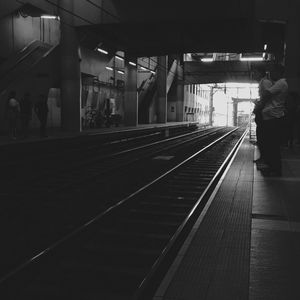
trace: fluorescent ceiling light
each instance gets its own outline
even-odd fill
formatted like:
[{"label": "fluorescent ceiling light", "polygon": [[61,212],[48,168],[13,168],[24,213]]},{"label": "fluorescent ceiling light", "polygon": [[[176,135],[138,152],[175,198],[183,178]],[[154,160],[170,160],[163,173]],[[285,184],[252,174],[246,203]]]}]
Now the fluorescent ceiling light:
[{"label": "fluorescent ceiling light", "polygon": [[49,15],[41,15],[41,18],[44,19],[55,19],[59,20],[59,16]]},{"label": "fluorescent ceiling light", "polygon": [[124,59],[123,58],[119,56],[115,56],[116,58],[122,61],[124,61]]},{"label": "fluorescent ceiling light", "polygon": [[264,45],[264,50],[267,50],[267,44]]},{"label": "fluorescent ceiling light", "polygon": [[201,58],[201,61],[204,62],[213,62],[213,58]]},{"label": "fluorescent ceiling light", "polygon": [[147,71],[147,69],[145,67],[141,66],[140,65],[140,69],[143,70]]},{"label": "fluorescent ceiling light", "polygon": [[129,61],[129,64],[133,66],[136,66],[136,63]]},{"label": "fluorescent ceiling light", "polygon": [[120,70],[116,71],[121,74],[124,74],[124,72]]},{"label": "fluorescent ceiling light", "polygon": [[155,74],[155,71],[150,70],[151,73],[154,74]]},{"label": "fluorescent ceiling light", "polygon": [[109,70],[113,71],[113,68],[106,66],[106,69]]},{"label": "fluorescent ceiling light", "polygon": [[107,55],[109,53],[105,50],[100,48],[97,48],[97,52],[98,51],[102,53]]},{"label": "fluorescent ceiling light", "polygon": [[241,57],[240,60],[243,61],[263,61],[263,57]]}]

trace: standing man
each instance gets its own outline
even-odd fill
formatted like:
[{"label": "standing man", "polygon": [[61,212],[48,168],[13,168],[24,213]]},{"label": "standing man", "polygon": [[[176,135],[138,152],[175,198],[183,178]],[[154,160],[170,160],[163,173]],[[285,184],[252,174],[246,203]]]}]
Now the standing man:
[{"label": "standing man", "polygon": [[9,134],[10,138],[15,140],[17,137],[17,121],[19,116],[20,110],[20,105],[18,101],[16,99],[16,93],[15,91],[11,91],[7,100],[6,107],[8,120]]},{"label": "standing man", "polygon": [[257,66],[254,71],[254,79],[258,81],[259,82],[258,89],[259,94],[259,98],[255,104],[255,106],[253,112],[255,114],[256,132],[257,145],[260,153],[260,157],[258,159],[254,160],[254,162],[259,163],[263,163],[265,154],[264,151],[263,125],[262,110],[263,109],[262,96],[265,91],[272,86],[272,82],[271,81],[267,75],[266,70],[264,66]]},{"label": "standing man", "polygon": [[21,100],[20,105],[20,114],[22,126],[23,133],[23,137],[26,138],[28,137],[29,129],[29,123],[32,117],[32,103],[30,97],[30,93],[28,92],[26,92]]},{"label": "standing man", "polygon": [[34,110],[40,122],[40,138],[47,137],[46,130],[47,119],[48,111],[47,98],[44,94],[40,94],[38,98],[38,101],[35,103]]},{"label": "standing man", "polygon": [[281,159],[280,147],[285,126],[284,122],[286,101],[288,93],[288,85],[286,80],[283,76],[284,72],[284,67],[280,65],[275,65],[274,69],[271,73],[271,78],[274,82],[274,85],[263,92],[262,99],[264,106],[262,113],[264,130],[265,156],[265,162],[267,163],[268,167],[262,170],[265,175],[274,176],[281,176],[282,172]]}]

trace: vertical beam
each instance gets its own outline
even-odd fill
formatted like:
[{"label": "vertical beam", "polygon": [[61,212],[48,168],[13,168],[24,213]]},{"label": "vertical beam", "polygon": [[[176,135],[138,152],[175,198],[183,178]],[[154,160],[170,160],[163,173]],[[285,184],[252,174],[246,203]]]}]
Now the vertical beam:
[{"label": "vertical beam", "polygon": [[177,92],[176,111],[176,120],[177,122],[181,122],[183,121],[184,105],[184,87],[183,74],[184,74],[182,66],[179,65],[177,69],[177,78],[176,82],[177,86]]},{"label": "vertical beam", "polygon": [[233,126],[237,126],[237,122],[238,110],[238,103],[237,101],[233,101]]},{"label": "vertical beam", "polygon": [[300,1],[293,1],[293,5],[288,6],[290,10],[289,13],[289,20],[286,26],[286,57],[285,61],[286,71],[286,77],[289,85],[289,89],[291,90],[300,92],[300,55],[299,57],[300,49],[300,22],[299,17],[300,5]]},{"label": "vertical beam", "polygon": [[167,84],[168,62],[168,57],[166,56],[162,56],[158,57],[157,78],[157,123],[166,123],[167,121]]},{"label": "vertical beam", "polygon": [[[61,27],[61,39],[60,43],[61,55],[60,59],[61,71],[61,111],[62,129],[66,131],[72,131],[77,132],[81,131],[81,76],[80,67],[79,46],[78,39],[75,27],[73,25],[73,16],[69,13],[62,9],[60,9]],[[73,0],[60,0],[59,5],[69,11],[73,11]]]},{"label": "vertical beam", "polygon": [[212,127],[213,123],[213,109],[214,111],[213,103],[214,87],[211,87],[210,90],[209,108],[209,125],[211,125]]},{"label": "vertical beam", "polygon": [[138,122],[138,102],[137,81],[137,66],[133,66],[129,64],[129,61],[133,62],[137,65],[137,59],[130,59],[130,61],[127,57],[125,60],[125,86],[124,119],[124,125],[129,126],[137,126]]}]

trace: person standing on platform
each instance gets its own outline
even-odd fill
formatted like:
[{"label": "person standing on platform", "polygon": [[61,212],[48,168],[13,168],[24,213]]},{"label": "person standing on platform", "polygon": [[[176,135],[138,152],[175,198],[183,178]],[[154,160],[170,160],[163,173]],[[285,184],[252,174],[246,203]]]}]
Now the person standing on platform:
[{"label": "person standing on platform", "polygon": [[298,93],[294,91],[292,91],[288,93],[288,95],[286,105],[286,120],[285,118],[286,126],[284,144],[286,146],[290,148],[293,148],[294,138],[296,130],[297,118],[300,118],[297,114],[300,104],[300,98]]},{"label": "person standing on platform", "polygon": [[284,72],[284,67],[281,65],[275,65],[274,69],[271,73],[271,78],[274,82],[273,86],[264,91],[262,97],[262,101],[264,105],[262,112],[264,133],[265,157],[265,162],[267,163],[267,167],[262,170],[265,175],[277,176],[281,176],[282,171],[280,147],[284,129],[284,121],[288,91],[288,85],[286,80],[283,76]]},{"label": "person standing on platform", "polygon": [[35,104],[34,106],[34,110],[40,122],[40,138],[47,137],[46,128],[48,112],[49,111],[48,109],[47,98],[44,94],[40,94],[38,100]]},{"label": "person standing on platform", "polygon": [[255,163],[264,163],[264,148],[263,127],[263,123],[262,112],[263,104],[261,100],[264,91],[271,87],[272,86],[272,82],[267,74],[266,70],[264,66],[257,66],[254,70],[254,79],[258,81],[259,82],[258,86],[259,98],[255,103],[255,106],[253,112],[255,116],[256,130],[256,135],[257,145],[259,150],[260,156],[258,159],[254,160]]},{"label": "person standing on platform", "polygon": [[30,93],[26,92],[20,103],[20,112],[22,127],[23,133],[23,137],[26,138],[28,137],[29,131],[29,123],[32,117],[32,103],[30,97]]},{"label": "person standing on platform", "polygon": [[15,91],[11,91],[11,93],[10,93],[6,104],[6,108],[8,120],[9,133],[9,137],[15,140],[17,137],[17,121],[19,116],[20,110],[20,105],[18,101],[16,99],[16,93]]}]

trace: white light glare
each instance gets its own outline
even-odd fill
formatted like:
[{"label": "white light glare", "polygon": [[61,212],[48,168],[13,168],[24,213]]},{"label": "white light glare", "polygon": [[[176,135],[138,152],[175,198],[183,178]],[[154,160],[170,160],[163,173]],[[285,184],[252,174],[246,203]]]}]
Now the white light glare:
[{"label": "white light glare", "polygon": [[49,15],[41,15],[41,18],[44,19],[55,19],[59,20],[60,19],[59,16]]},{"label": "white light glare", "polygon": [[267,50],[267,44],[264,44],[264,50]]},{"label": "white light glare", "polygon": [[119,56],[115,56],[116,58],[122,61],[124,61],[124,59],[123,58]]},{"label": "white light glare", "polygon": [[241,57],[240,60],[243,61],[263,61],[263,57]]},{"label": "white light glare", "polygon": [[136,63],[129,61],[129,64],[133,66],[136,66]]},{"label": "white light glare", "polygon": [[106,69],[109,70],[113,71],[113,68],[106,66]]},{"label": "white light glare", "polygon": [[107,55],[109,53],[105,50],[100,48],[97,48],[97,51]]},{"label": "white light glare", "polygon": [[213,62],[213,58],[201,58],[201,61],[204,62]]}]

